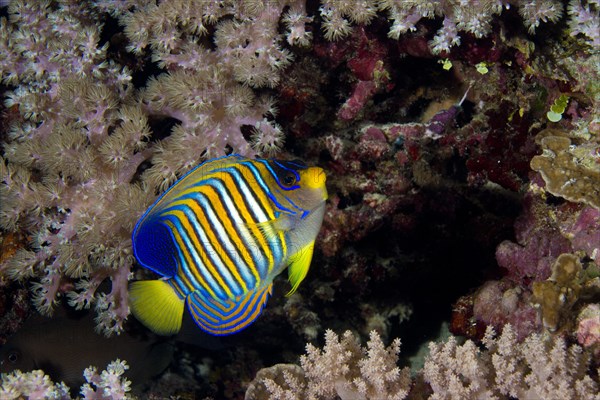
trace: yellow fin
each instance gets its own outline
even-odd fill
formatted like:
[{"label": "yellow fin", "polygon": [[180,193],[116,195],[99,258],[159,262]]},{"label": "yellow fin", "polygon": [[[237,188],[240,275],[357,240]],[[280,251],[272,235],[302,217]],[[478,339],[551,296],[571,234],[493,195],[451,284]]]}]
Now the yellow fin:
[{"label": "yellow fin", "polygon": [[292,288],[286,296],[292,295],[297,289],[299,285],[303,280],[306,277],[312,258],[314,246],[314,242],[313,240],[297,252],[289,257],[288,275]]},{"label": "yellow fin", "polygon": [[129,304],[131,311],[136,318],[152,331],[160,335],[171,335],[175,334],[180,330],[181,326],[184,308],[184,299],[180,298],[172,287],[164,280],[133,281],[129,286]]}]

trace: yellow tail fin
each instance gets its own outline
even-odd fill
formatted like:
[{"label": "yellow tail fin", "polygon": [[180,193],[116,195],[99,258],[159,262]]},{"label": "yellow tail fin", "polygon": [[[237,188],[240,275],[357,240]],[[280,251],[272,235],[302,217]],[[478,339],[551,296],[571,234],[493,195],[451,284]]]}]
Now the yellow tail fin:
[{"label": "yellow tail fin", "polygon": [[180,298],[172,287],[164,280],[133,281],[129,286],[129,304],[131,311],[136,318],[152,331],[160,335],[171,335],[175,334],[180,330],[182,321],[185,300]]}]

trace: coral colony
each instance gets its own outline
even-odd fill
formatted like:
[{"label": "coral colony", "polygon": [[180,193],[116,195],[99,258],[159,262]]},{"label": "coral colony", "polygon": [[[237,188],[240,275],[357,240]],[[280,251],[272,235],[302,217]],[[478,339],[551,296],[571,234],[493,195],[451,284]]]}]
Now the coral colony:
[{"label": "coral colony", "polygon": [[325,169],[329,196],[309,275],[290,298],[285,278],[277,278],[269,305],[257,322],[217,349],[178,344],[175,363],[150,383],[128,378],[129,359],[81,370],[83,387],[69,388],[49,370],[15,371],[3,359],[0,398],[106,399],[139,398],[288,399],[510,399],[600,399],[600,1],[511,0],[463,1],[227,0],[221,1],[61,0],[0,0],[0,148],[0,344],[16,333],[30,313],[52,316],[57,307],[92,311],[98,334],[112,336],[143,329],[129,313],[128,283],[157,277],[135,263],[130,238],[136,222],[148,207],[181,176],[203,161],[228,154],[301,161]]}]

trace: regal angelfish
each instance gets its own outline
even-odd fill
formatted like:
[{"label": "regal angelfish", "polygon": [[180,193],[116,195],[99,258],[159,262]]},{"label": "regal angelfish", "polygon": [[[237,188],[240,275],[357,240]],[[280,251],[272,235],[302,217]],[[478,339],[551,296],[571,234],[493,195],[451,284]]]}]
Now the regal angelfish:
[{"label": "regal angelfish", "polygon": [[234,333],[250,325],[260,314],[272,291],[273,279],[287,267],[292,294],[306,275],[312,258],[315,239],[322,223],[327,196],[325,171],[317,167],[307,167],[302,162],[255,159],[250,159],[237,155],[233,155],[207,161],[189,172],[166,191],[145,213],[136,224],[132,237],[134,255],[141,265],[163,276],[164,279],[132,282],[129,289],[130,308],[135,317],[156,333],[164,335],[176,334],[180,329],[185,305],[198,327],[213,335],[225,335]]}]

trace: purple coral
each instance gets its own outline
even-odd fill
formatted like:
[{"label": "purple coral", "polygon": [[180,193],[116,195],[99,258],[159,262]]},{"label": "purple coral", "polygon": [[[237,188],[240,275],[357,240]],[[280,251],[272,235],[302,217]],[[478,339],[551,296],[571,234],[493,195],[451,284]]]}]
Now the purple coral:
[{"label": "purple coral", "polygon": [[578,343],[584,348],[591,350],[597,358],[600,357],[600,304],[589,304],[582,310],[577,318],[576,338]]},{"label": "purple coral", "polygon": [[496,256],[499,265],[508,271],[508,277],[512,279],[519,284],[527,285],[534,280],[546,280],[551,274],[551,267],[558,255],[571,251],[571,245],[568,239],[560,235],[558,227],[551,222],[551,216],[543,217],[543,213],[536,210],[544,207],[536,196],[529,194],[525,200],[525,210],[515,223],[516,243],[508,241],[501,242],[496,251]]},{"label": "purple coral", "polygon": [[564,236],[569,237],[574,251],[582,251],[595,261],[596,265],[600,266],[600,210],[590,206],[586,206],[581,211],[573,213],[572,218],[566,219],[560,225],[561,232]]},{"label": "purple coral", "polygon": [[530,291],[514,285],[506,281],[488,281],[477,290],[473,297],[473,315],[476,321],[479,321],[486,325],[499,329],[509,323],[512,327],[513,331],[517,336],[518,340],[522,340],[528,335],[534,332],[538,332],[542,326],[542,322],[538,312],[531,303],[532,296]]},{"label": "purple coral", "polygon": [[567,11],[570,17],[569,24],[571,31],[571,35],[575,36],[580,34],[591,40],[591,43],[597,50],[600,46],[600,2],[593,0],[584,1],[578,0],[571,0],[567,7]]}]

